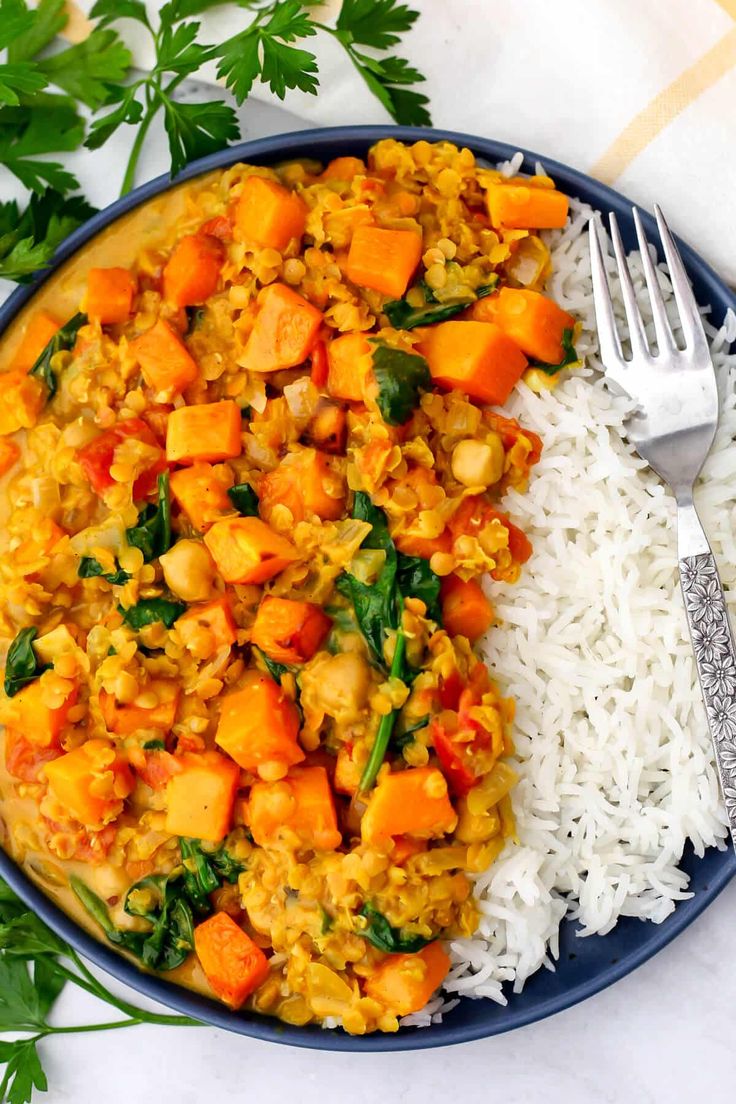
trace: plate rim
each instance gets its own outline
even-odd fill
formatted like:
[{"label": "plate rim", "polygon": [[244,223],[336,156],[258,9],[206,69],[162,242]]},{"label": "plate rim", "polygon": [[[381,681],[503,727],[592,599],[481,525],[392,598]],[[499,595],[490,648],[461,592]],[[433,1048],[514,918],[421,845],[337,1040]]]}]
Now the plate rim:
[{"label": "plate rim", "polygon": [[[233,1033],[308,1049],[370,1053],[434,1048],[494,1036],[533,1023],[579,1003],[626,976],[673,941],[719,895],[736,872],[736,855],[731,848],[710,855],[710,861],[719,863],[706,888],[689,899],[678,903],[673,913],[657,927],[648,921],[647,938],[595,975],[526,1008],[513,1009],[512,996],[507,1021],[453,1025],[451,1017],[429,1027],[404,1029],[393,1035],[350,1036],[339,1030],[287,1025],[266,1016],[241,1012],[236,1016],[218,1002],[139,969],[137,965],[95,938],[54,903],[0,847],[0,875],[31,908],[76,950],[119,981],[152,1000]],[[161,174],[110,204],[72,233],[58,249],[48,268],[12,292],[0,308],[0,338],[17,315],[58,268],[110,223],[170,188],[208,172],[247,159],[268,162],[316,152],[319,147],[367,147],[384,137],[404,141],[447,141],[467,147],[493,162],[510,159],[517,152],[523,153],[525,166],[541,161],[551,176],[573,194],[582,189],[598,209],[612,209],[628,217],[632,204],[623,194],[558,160],[516,145],[448,129],[373,125],[348,125],[289,132],[238,143],[191,163],[174,178]],[[706,285],[710,301],[736,310],[736,295],[690,245],[677,237],[687,267]],[[657,242],[656,224],[650,213],[640,208],[650,240]]]}]

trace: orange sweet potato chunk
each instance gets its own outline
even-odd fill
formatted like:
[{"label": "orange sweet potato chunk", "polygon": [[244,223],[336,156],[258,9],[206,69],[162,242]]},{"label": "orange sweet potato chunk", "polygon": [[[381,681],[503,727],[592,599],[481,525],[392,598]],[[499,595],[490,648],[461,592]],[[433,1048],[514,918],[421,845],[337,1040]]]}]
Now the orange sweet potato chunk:
[{"label": "orange sweet potato chunk", "polygon": [[392,773],[384,776],[372,792],[361,823],[361,834],[364,842],[372,843],[399,835],[419,835],[423,837],[431,837],[441,835],[453,828],[457,818],[449,798],[446,780],[438,769],[431,767],[418,767]]},{"label": "orange sweet potato chunk", "polygon": [[304,759],[304,753],[298,743],[299,715],[296,707],[271,676],[252,671],[243,688],[227,694],[223,699],[215,742],[243,769],[256,773],[263,769],[266,776],[275,764],[284,771]]},{"label": "orange sweet potato chunk", "polygon": [[146,382],[158,392],[169,391],[176,394],[181,392],[198,377],[199,371],[196,363],[179,337],[163,319],[158,319],[154,326],[130,342],[130,351],[137,359]]},{"label": "orange sweet potato chunk", "polygon": [[257,517],[235,517],[223,519],[214,523],[204,537],[205,542],[224,581],[228,583],[262,583],[278,574],[297,558],[297,551],[291,543]]},{"label": "orange sweet potato chunk", "polygon": [[235,211],[235,224],[240,236],[244,241],[282,251],[288,246],[292,239],[301,239],[306,224],[307,208],[303,200],[296,194],[275,181],[260,176],[251,176],[245,180]]},{"label": "orange sweet potato chunk", "polygon": [[240,408],[233,400],[223,400],[216,402],[182,406],[172,411],[168,417],[166,443],[166,457],[168,462],[184,464],[199,461],[215,462],[237,457],[242,451],[242,420]]},{"label": "orange sweet potato chunk", "polygon": [[448,974],[451,961],[439,942],[432,942],[415,954],[403,954],[389,955],[366,979],[365,992],[396,1016],[404,1016],[421,1010]]},{"label": "orange sweet potato chunk", "polygon": [[213,750],[201,753],[187,753],[177,757],[178,771],[170,780],[166,788],[166,831],[173,835],[195,838],[218,843],[231,828],[233,806],[240,773],[239,767],[229,758]]},{"label": "orange sweet potato chunk", "polygon": [[390,230],[368,225],[355,228],[347,260],[346,272],[349,279],[359,286],[376,290],[395,299],[403,296],[421,258],[422,252],[422,235],[412,230]]},{"label": "orange sweet potato chunk", "polygon": [[195,951],[204,972],[215,994],[233,1010],[239,1009],[250,994],[265,980],[269,969],[268,960],[263,952],[226,912],[220,911],[196,926],[194,932]]}]

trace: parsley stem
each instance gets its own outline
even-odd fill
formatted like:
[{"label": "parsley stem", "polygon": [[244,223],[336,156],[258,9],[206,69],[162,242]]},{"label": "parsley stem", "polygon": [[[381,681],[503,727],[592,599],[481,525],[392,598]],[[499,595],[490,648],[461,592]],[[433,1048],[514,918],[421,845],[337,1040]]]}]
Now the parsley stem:
[{"label": "parsley stem", "polygon": [[145,115],[138,125],[135,139],[131,148],[129,158],[121,188],[120,197],[125,195],[133,188],[136,170],[147,132],[160,106],[151,96],[151,85],[146,83],[146,103],[147,107]]},{"label": "parsley stem", "polygon": [[141,1022],[155,1023],[164,1026],[200,1026],[199,1022],[189,1017],[149,1012],[129,1003],[121,998],[115,997],[90,971],[75,952],[70,949],[70,957],[83,976],[80,976],[57,962],[57,969],[65,977],[90,994],[99,998],[128,1016]]},{"label": "parsley stem", "polygon": [[[382,717],[371,752],[360,782],[360,791],[365,792],[373,786],[378,772],[384,761],[390,739],[399,710],[394,710],[390,713]],[[398,629],[394,654],[389,674],[389,678],[400,678],[403,668],[406,649],[406,638],[402,629]]]}]

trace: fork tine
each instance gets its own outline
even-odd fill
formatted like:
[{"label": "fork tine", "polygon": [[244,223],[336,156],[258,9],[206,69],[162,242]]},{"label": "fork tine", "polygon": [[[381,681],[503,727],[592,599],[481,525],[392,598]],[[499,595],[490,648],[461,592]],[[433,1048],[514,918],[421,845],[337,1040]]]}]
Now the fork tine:
[{"label": "fork tine", "polygon": [[644,270],[647,289],[652,309],[657,342],[660,354],[677,349],[667,314],[656,270],[652,258],[640,214],[637,208],[632,207],[633,215]]},{"label": "fork tine", "polygon": [[659,205],[655,204],[654,210],[677,305],[681,324],[687,347],[696,345],[707,348],[707,339],[704,331],[702,319],[679,251]]},{"label": "fork tine", "polygon": [[616,216],[612,211],[609,216],[611,235],[624,304],[633,356],[648,354],[649,350],[641,314],[627,262],[626,254],[621,237]]},{"label": "fork tine", "polygon": [[600,237],[601,229],[597,213],[590,219],[589,226],[590,249],[594,304],[598,334],[601,359],[607,371],[625,365],[617,330],[610,291],[604,263]]}]

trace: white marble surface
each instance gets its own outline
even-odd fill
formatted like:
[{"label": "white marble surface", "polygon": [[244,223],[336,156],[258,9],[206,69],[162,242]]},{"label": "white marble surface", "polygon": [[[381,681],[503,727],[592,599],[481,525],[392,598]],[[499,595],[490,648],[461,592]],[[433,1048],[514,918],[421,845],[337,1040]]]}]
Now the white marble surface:
[{"label": "white marble surface", "polygon": [[[386,1102],[390,1104],[446,1104],[448,1098],[466,1101],[494,1100],[502,1104],[657,1104],[702,1101],[725,1104],[733,1099],[736,962],[733,916],[736,912],[736,885],[731,885],[705,914],[673,944],[631,976],[587,1002],[553,1018],[505,1036],[440,1051],[363,1056],[312,1052],[268,1045],[209,1029],[138,1028],[95,1035],[67,1036],[44,1043],[44,1058],[50,1081],[49,1104],[124,1104],[139,1100],[161,1104],[198,1104],[229,1099],[257,1104],[291,1098],[305,1104]],[[480,101],[482,36],[471,34],[464,17],[485,12],[485,0],[426,0],[418,6],[439,18],[430,39],[457,60],[466,47],[475,59],[467,78],[476,92],[459,103],[448,81],[452,67],[435,52],[428,66],[426,47],[415,55],[429,71],[437,123],[492,134],[533,147],[561,149],[560,157],[584,167],[587,159],[574,145],[574,126],[561,135],[539,114],[526,110],[511,120],[507,112],[492,111]],[[111,145],[104,156],[105,173],[84,154],[70,160],[92,200],[102,205],[112,199],[123,161],[123,147]],[[332,87],[312,114],[313,121],[329,123],[381,121],[381,111],[351,83],[350,103]],[[70,986],[59,1004],[59,1023],[88,1022],[104,1016],[104,1008]],[[141,180],[163,169],[159,135],[151,134]],[[274,128],[272,120],[247,114],[248,137]],[[599,0],[586,9],[591,18]]]}]

